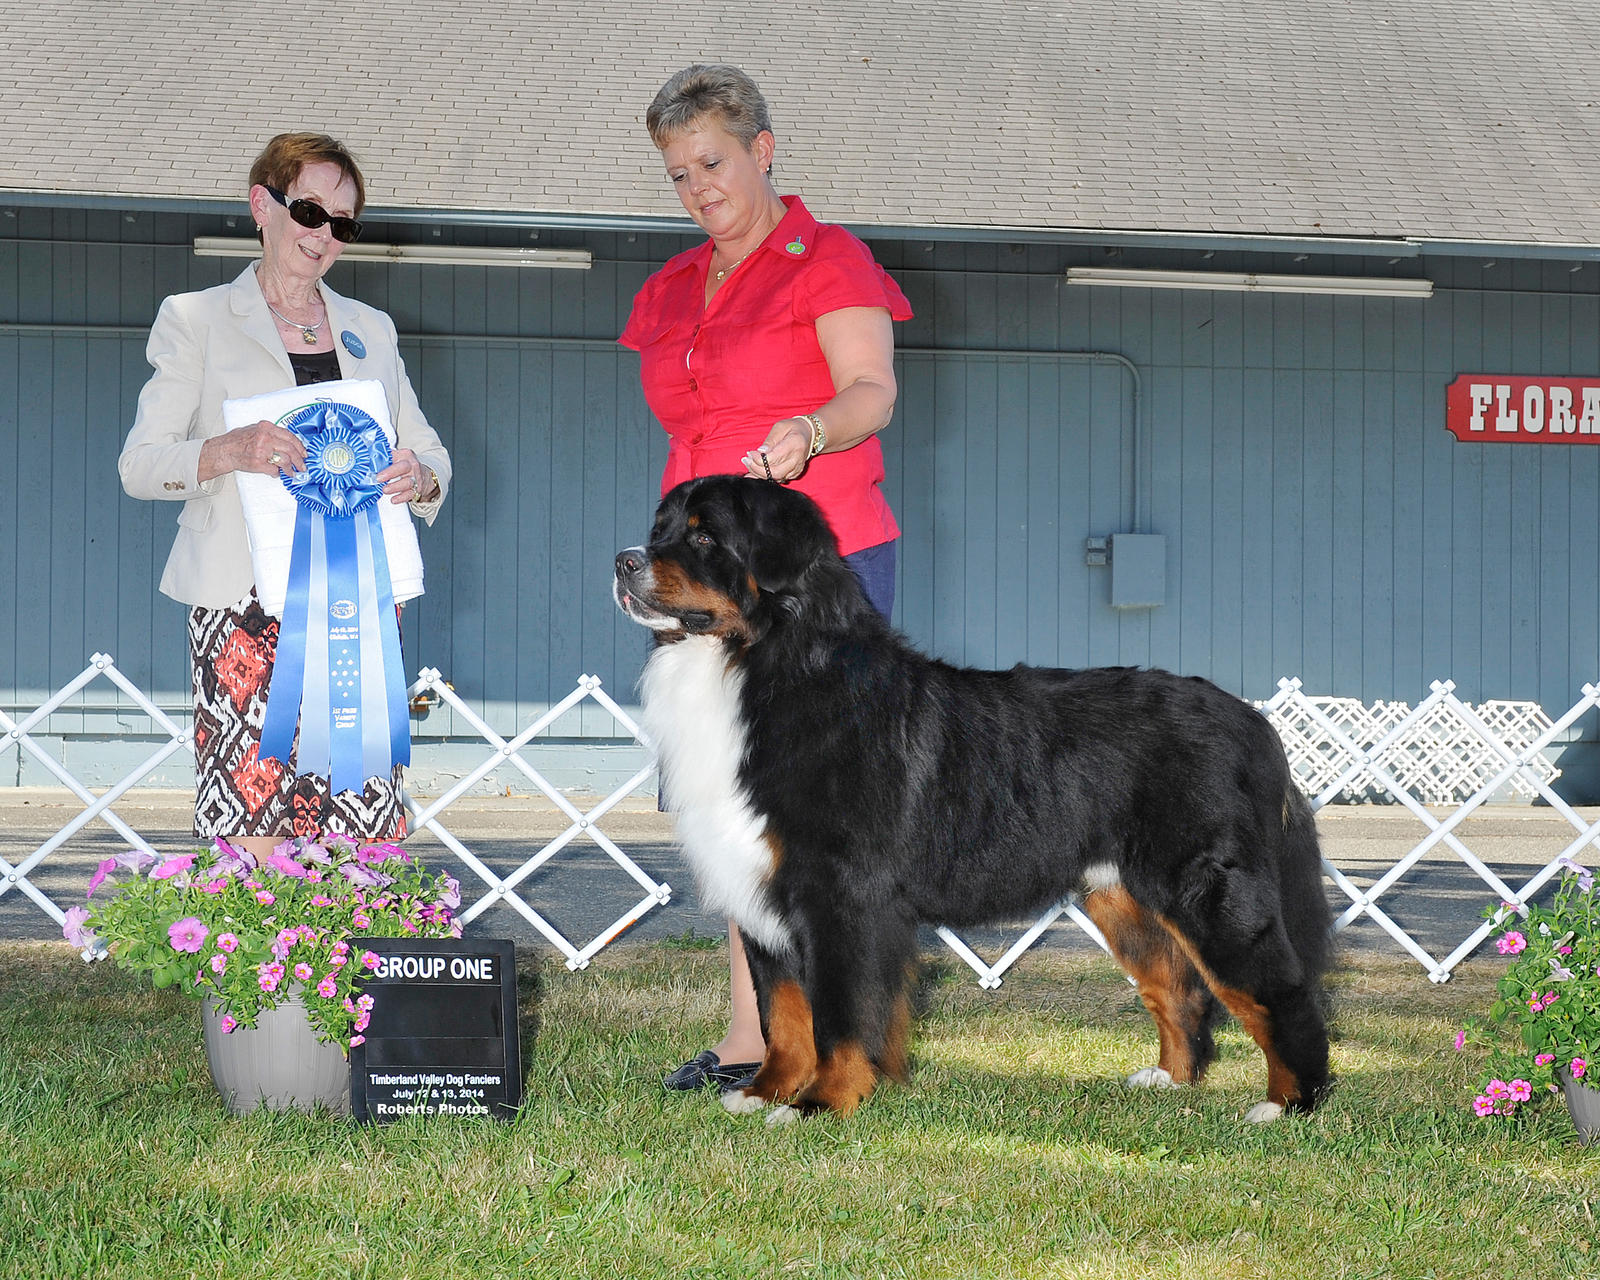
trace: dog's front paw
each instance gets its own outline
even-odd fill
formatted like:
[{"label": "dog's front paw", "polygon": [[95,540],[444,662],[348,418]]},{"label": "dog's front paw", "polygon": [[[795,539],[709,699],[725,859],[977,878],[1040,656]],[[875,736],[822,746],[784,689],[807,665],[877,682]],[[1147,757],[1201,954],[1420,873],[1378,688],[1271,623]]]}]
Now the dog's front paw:
[{"label": "dog's front paw", "polygon": [[1246,1123],[1255,1124],[1266,1124],[1277,1120],[1285,1113],[1285,1107],[1277,1103],[1267,1101],[1256,1104],[1245,1115],[1244,1119]]},{"label": "dog's front paw", "polygon": [[787,1104],[776,1104],[765,1118],[765,1124],[770,1127],[782,1127],[802,1119],[804,1113],[798,1109]]},{"label": "dog's front paw", "polygon": [[1180,1087],[1173,1079],[1169,1072],[1157,1065],[1138,1070],[1126,1078],[1126,1084],[1133,1088],[1168,1089]]},{"label": "dog's front paw", "polygon": [[735,1089],[721,1095],[721,1102],[725,1109],[736,1115],[754,1114],[768,1107],[767,1102],[756,1094],[743,1089]]}]

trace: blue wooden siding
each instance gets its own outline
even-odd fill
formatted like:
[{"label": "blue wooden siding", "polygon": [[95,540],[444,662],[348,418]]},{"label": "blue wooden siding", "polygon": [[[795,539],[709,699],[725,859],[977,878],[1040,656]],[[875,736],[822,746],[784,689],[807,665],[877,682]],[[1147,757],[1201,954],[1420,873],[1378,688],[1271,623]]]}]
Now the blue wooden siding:
[{"label": "blue wooden siding", "polygon": [[[1600,447],[1458,445],[1443,430],[1444,387],[1458,371],[1600,374],[1600,303],[1593,266],[1444,258],[1424,264],[1440,290],[1429,302],[1066,287],[1059,271],[1088,250],[894,241],[874,246],[911,297],[917,318],[900,327],[900,404],[885,437],[889,496],[903,528],[897,624],[941,657],[985,665],[1138,663],[1206,675],[1244,696],[1267,697],[1279,675],[1299,675],[1313,692],[1417,702],[1432,678],[1453,678],[1466,698],[1535,698],[1559,714],[1600,671],[1600,597],[1592,561],[1600,533]],[[430,591],[405,614],[407,667],[436,666],[497,730],[513,733],[590,671],[627,702],[646,642],[609,599],[613,553],[644,538],[666,447],[638,396],[635,357],[611,341],[647,272],[686,242],[676,236],[572,235],[596,253],[590,272],[339,265],[332,285],[390,311],[422,402],[455,456],[455,489],[438,524],[422,533]],[[135,682],[175,706],[188,700],[182,609],[155,592],[177,507],[122,497],[113,464],[145,376],[144,333],[162,296],[231,279],[243,263],[194,258],[191,236],[228,231],[214,218],[20,209],[0,223],[0,705],[30,708],[107,649]],[[1167,603],[1153,610],[1112,610],[1106,569],[1085,565],[1084,539],[1135,530],[1167,538]],[[610,735],[610,718],[592,709],[570,715],[555,732],[575,738]],[[57,732],[118,733],[120,719],[58,716]],[[422,736],[449,736],[460,727],[438,712],[418,726]],[[1217,256],[1211,268],[1275,267]],[[415,230],[378,228],[377,238],[414,238]]]}]

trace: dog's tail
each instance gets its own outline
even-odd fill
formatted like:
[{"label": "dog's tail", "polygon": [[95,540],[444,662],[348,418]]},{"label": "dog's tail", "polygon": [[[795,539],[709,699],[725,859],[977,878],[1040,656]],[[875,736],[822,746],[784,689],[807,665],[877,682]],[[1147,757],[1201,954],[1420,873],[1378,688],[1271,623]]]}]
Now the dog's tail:
[{"label": "dog's tail", "polygon": [[1291,783],[1286,789],[1283,812],[1284,832],[1280,870],[1281,911],[1291,942],[1309,980],[1316,983],[1327,970],[1332,960],[1332,917],[1323,880],[1322,864],[1314,813],[1304,795]]}]

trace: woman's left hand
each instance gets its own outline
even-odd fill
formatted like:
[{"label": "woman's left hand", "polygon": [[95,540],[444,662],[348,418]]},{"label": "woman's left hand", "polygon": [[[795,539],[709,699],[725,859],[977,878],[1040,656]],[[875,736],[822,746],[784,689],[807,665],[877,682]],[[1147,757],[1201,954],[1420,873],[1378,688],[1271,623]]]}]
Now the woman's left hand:
[{"label": "woman's left hand", "polygon": [[432,484],[427,471],[413,451],[404,448],[394,450],[390,466],[379,472],[375,478],[382,484],[384,493],[396,504],[418,501]]},{"label": "woman's left hand", "polygon": [[798,478],[804,471],[809,460],[809,452],[812,436],[810,424],[805,419],[791,417],[780,420],[774,424],[763,444],[745,455],[742,461],[749,477],[787,483]]}]

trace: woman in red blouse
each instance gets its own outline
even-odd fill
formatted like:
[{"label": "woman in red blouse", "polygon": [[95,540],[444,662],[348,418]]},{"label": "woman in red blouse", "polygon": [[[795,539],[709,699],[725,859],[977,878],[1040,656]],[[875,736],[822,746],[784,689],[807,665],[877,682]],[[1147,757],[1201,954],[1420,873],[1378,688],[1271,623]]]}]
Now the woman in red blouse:
[{"label": "woman in red blouse", "polygon": [[[817,502],[872,603],[887,617],[893,606],[897,525],[881,490],[885,463],[876,433],[889,423],[896,397],[892,321],[911,318],[909,303],[864,244],[843,228],[817,222],[797,196],[779,196],[769,175],[776,146],[766,102],[752,80],[733,66],[695,65],[669,78],[647,111],[646,124],[683,206],[709,239],[668,261],[640,290],[619,342],[641,352],[641,380],[648,405],[671,437],[662,493],[684,480],[708,474],[742,473],[756,480],[791,484]],[[737,928],[730,925],[732,1013],[726,1037],[664,1078],[666,1088],[735,1087],[754,1075],[764,1051],[755,997]]]}]

